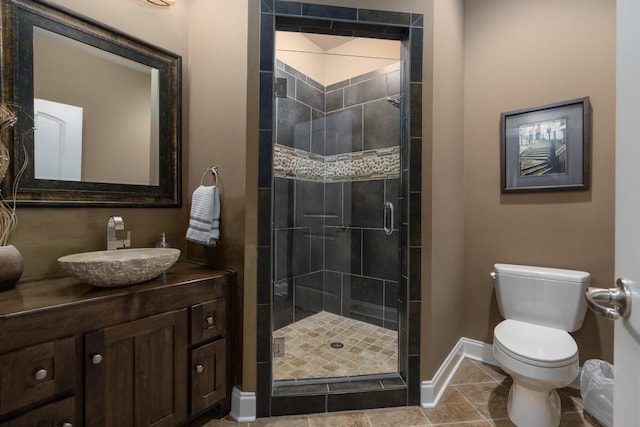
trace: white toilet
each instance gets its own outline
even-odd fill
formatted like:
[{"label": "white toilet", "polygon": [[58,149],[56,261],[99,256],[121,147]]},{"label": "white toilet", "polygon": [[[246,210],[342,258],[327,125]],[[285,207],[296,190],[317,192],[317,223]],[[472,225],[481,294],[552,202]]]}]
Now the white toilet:
[{"label": "white toilet", "polygon": [[572,383],[579,373],[579,361],[577,344],[569,333],[581,329],[586,311],[586,304],[583,296],[590,281],[590,273],[580,271],[507,264],[495,264],[492,276],[495,280],[495,289],[500,312],[505,319],[494,328],[493,349],[494,357],[501,368],[513,378],[513,384],[510,390],[507,404],[509,419],[519,427],[558,427],[560,419],[560,399],[556,390]]}]

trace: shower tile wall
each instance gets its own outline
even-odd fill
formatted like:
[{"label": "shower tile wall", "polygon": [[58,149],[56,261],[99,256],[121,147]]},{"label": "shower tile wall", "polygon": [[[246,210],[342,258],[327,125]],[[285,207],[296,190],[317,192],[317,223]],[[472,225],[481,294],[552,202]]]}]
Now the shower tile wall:
[{"label": "shower tile wall", "polygon": [[387,101],[387,97],[399,98],[400,86],[399,63],[325,87],[284,63],[277,61],[275,76],[287,80],[287,97],[277,99],[276,150],[274,165],[274,303],[274,330],[321,311],[326,311],[397,331],[397,306],[399,277],[400,216],[398,211],[393,235],[387,236],[383,229],[383,207],[386,200],[392,202],[397,208],[400,190],[399,173],[399,110]]}]

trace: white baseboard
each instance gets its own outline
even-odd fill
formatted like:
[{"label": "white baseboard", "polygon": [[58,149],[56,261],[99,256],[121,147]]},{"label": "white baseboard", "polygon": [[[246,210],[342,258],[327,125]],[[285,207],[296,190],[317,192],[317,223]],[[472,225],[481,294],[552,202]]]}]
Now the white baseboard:
[{"label": "white baseboard", "polygon": [[256,396],[255,392],[243,392],[234,386],[232,394],[231,410],[229,414],[233,419],[239,423],[255,422],[256,418]]},{"label": "white baseboard", "polygon": [[[499,366],[493,355],[493,345],[487,343],[463,337],[457,343],[447,357],[434,376],[432,380],[426,380],[421,382],[421,406],[424,408],[434,408],[437,404],[456,371],[464,358],[468,358],[492,365]],[[580,372],[575,380],[568,387],[580,390]]]},{"label": "white baseboard", "polygon": [[437,404],[454,374],[465,357],[481,361],[488,364],[497,365],[492,353],[492,345],[478,341],[462,337],[451,351],[443,363],[435,374],[432,380],[422,381],[421,388],[421,406],[424,408],[434,408]]}]

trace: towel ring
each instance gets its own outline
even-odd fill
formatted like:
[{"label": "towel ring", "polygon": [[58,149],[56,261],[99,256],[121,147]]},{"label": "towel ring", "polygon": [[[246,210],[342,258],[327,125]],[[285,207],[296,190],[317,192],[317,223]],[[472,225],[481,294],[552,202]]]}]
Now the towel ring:
[{"label": "towel ring", "polygon": [[215,178],[215,184],[214,184],[217,188],[219,179],[218,176],[218,171],[217,173],[218,167],[216,166],[209,166],[204,172],[201,178],[200,185],[203,185],[204,179],[207,174],[207,173],[211,173]]}]

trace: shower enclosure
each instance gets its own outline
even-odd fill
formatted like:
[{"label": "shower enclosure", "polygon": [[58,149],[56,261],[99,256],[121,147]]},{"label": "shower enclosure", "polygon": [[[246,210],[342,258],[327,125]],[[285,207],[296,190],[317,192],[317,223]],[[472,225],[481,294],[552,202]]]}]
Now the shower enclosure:
[{"label": "shower enclosure", "polygon": [[276,36],[276,112],[273,157],[273,335],[274,341],[273,380],[298,383],[330,378],[379,376],[398,372],[398,296],[401,279],[400,256],[400,228],[402,211],[400,207],[401,44],[397,41],[379,40],[311,34],[278,32]]},{"label": "shower enclosure", "polygon": [[[419,404],[422,387],[420,379],[422,294],[421,263],[423,36],[424,15],[417,13],[374,10],[278,0],[260,0],[258,192],[256,410],[259,417]],[[320,40],[317,35],[355,36],[357,40],[395,42],[395,53],[379,55],[381,48],[357,47],[358,69],[338,64],[347,54],[335,41]],[[276,53],[276,32],[304,34],[309,40]],[[332,52],[327,58],[308,67],[292,58],[286,51],[303,51],[309,60],[319,49]],[[287,360],[298,348],[308,351],[296,360]],[[380,55],[389,62],[370,66]],[[357,341],[378,353],[368,354]],[[285,357],[280,357],[283,339]]]}]

